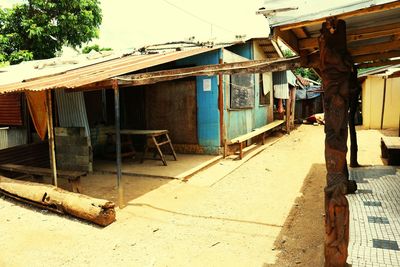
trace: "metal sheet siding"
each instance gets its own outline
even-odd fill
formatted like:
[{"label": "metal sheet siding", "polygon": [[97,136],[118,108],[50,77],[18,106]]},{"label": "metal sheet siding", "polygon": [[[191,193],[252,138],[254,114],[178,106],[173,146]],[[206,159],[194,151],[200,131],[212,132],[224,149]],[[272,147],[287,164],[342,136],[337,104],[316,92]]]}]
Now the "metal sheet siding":
[{"label": "metal sheet siding", "polygon": [[0,95],[0,125],[9,126],[19,126],[23,124],[22,118],[21,105],[21,94],[17,93],[18,94]]},{"label": "metal sheet siding", "polygon": [[7,127],[2,127],[4,128],[0,128],[0,149],[3,149],[20,145],[26,144],[27,142],[27,136],[26,129],[24,128],[18,128],[14,129]]},{"label": "metal sheet siding", "polygon": [[2,127],[4,128],[0,128],[0,150],[8,147],[8,127]]},{"label": "metal sheet siding", "polygon": [[25,128],[18,128],[14,129],[12,128],[8,130],[8,147],[12,147],[20,145],[27,144],[27,132]]},{"label": "metal sheet siding", "polygon": [[[217,153],[220,146],[220,135],[218,101],[218,76],[196,76],[197,100],[197,123],[198,139],[199,145],[203,147],[205,152],[211,154]],[[197,65],[218,64],[221,53],[221,51],[217,50],[211,52],[185,59],[177,62],[178,65],[188,65],[192,64]],[[211,91],[204,91],[203,84],[205,79],[211,79]]]},{"label": "metal sheet siding", "polygon": [[55,95],[56,95],[58,112],[60,125],[62,127],[85,127],[86,136],[90,136],[90,130],[88,122],[83,92],[65,93],[64,90],[56,90]]}]

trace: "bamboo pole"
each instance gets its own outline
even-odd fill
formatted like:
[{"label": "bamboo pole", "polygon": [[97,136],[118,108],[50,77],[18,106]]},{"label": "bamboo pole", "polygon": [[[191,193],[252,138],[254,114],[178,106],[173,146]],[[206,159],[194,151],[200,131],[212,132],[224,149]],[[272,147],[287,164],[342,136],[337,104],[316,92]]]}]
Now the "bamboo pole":
[{"label": "bamboo pole", "polygon": [[121,144],[120,123],[120,113],[119,92],[118,80],[113,80],[113,82],[112,86],[114,91],[115,109],[115,127],[116,149],[116,160],[117,176],[118,202],[119,208],[123,208],[124,206],[124,200],[123,195],[124,193],[122,181],[121,160]]},{"label": "bamboo pole", "polygon": [[51,90],[47,90],[49,91],[46,91],[46,106],[47,118],[48,138],[49,146],[50,164],[53,174],[53,185],[57,187],[58,187],[57,171],[56,162],[55,148],[54,137],[54,132],[52,112],[52,99]]}]

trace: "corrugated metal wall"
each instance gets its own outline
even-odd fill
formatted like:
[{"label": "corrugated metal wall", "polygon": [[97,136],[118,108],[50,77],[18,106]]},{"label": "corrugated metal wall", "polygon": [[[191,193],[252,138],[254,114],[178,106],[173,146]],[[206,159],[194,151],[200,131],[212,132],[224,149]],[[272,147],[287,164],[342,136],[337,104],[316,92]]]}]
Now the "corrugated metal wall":
[{"label": "corrugated metal wall", "polygon": [[85,127],[86,136],[90,137],[90,130],[86,110],[83,92],[65,93],[65,90],[55,90],[58,111],[59,121],[61,127]]},{"label": "corrugated metal wall", "polygon": [[20,145],[26,144],[27,142],[27,136],[26,129],[24,128],[17,128],[15,129],[7,127],[2,127],[4,128],[0,128],[0,149],[3,149]]},{"label": "corrugated metal wall", "polygon": [[21,108],[21,95],[22,94],[18,93],[16,94],[12,94],[0,95],[0,125],[9,126],[19,126],[23,124]]},{"label": "corrugated metal wall", "polygon": [[[219,152],[220,140],[219,115],[218,104],[218,76],[200,76],[196,78],[197,111],[197,136],[199,145],[203,148],[205,153],[210,154],[216,154]],[[211,52],[191,57],[177,62],[177,66],[198,65],[196,66],[212,64],[219,64],[220,52],[221,51],[218,50]],[[204,88],[205,80],[206,79],[210,80],[205,83],[211,82],[211,88]]]},{"label": "corrugated metal wall", "polygon": [[10,128],[6,127],[2,127],[1,129],[0,127],[0,149],[3,149],[8,147],[8,129]]}]

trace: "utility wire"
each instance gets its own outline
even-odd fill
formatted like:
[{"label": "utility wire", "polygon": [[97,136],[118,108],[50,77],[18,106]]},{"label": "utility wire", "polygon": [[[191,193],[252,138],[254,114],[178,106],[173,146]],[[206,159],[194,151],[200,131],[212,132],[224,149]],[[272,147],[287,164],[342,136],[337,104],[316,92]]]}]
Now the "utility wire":
[{"label": "utility wire", "polygon": [[214,26],[223,30],[229,32],[233,34],[235,34],[236,33],[224,27],[207,20],[203,18],[202,18],[195,14],[182,8],[171,2],[167,0],[162,0],[166,3],[187,14],[207,24],[210,24],[212,28]]}]

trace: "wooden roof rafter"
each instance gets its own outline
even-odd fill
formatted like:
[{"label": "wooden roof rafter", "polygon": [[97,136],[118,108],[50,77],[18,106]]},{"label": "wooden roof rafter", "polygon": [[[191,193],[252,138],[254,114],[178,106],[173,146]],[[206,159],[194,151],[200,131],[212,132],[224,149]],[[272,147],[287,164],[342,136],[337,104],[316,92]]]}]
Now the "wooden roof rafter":
[{"label": "wooden roof rafter", "polygon": [[[349,12],[334,16],[338,19],[346,20],[348,18],[358,16],[363,16],[363,15],[376,13],[394,9],[400,8],[400,1],[394,1],[396,2],[392,2],[385,4],[373,6]],[[315,20],[311,20],[303,21],[286,25],[278,26],[280,31],[285,31],[296,28],[317,24],[321,24],[326,21],[327,18],[332,17],[330,16],[326,17],[323,17]]]},{"label": "wooden roof rafter", "polygon": [[[355,63],[361,67],[366,66],[381,66],[385,64],[393,64],[397,63],[393,59],[400,56],[400,1],[386,3],[335,15],[334,18],[345,20],[348,28],[347,37],[348,50],[353,57]],[[274,38],[283,40],[285,44],[295,51],[301,58],[301,66],[319,68],[319,46],[318,41],[319,29],[327,18],[325,13],[324,17],[298,22],[288,22],[288,24],[280,24],[272,28]],[[293,21],[299,21],[296,17]]]}]

